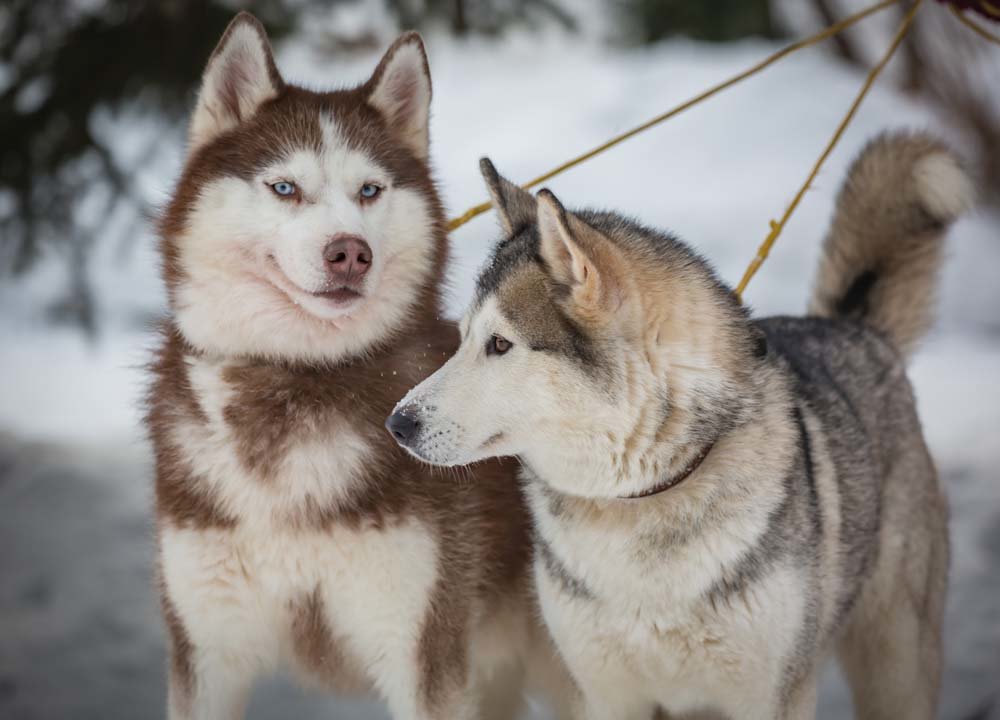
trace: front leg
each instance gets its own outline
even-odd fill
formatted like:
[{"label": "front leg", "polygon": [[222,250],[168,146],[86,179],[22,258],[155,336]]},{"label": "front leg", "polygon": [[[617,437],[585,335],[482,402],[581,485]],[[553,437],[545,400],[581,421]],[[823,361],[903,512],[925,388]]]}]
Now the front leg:
[{"label": "front leg", "polygon": [[567,592],[561,579],[552,577],[544,563],[535,563],[536,586],[543,617],[560,655],[564,660],[579,694],[576,702],[578,715],[586,720],[651,720],[655,711],[655,703],[625,661],[627,652],[620,642],[597,629],[600,625],[600,609],[594,604],[600,602],[589,595],[582,596],[577,592]]},{"label": "front leg", "polygon": [[430,705],[416,692],[409,691],[394,693],[387,698],[390,714],[394,720],[477,720],[477,706],[475,693],[466,688],[449,693],[447,697],[439,699]]},{"label": "front leg", "polygon": [[714,697],[709,697],[708,707],[718,708],[725,717],[737,717],[748,720],[814,720],[816,711],[816,676],[812,673],[803,677],[790,687],[784,686],[780,672],[770,675],[760,674],[755,677],[751,669],[746,669],[741,682],[719,682]]},{"label": "front leg", "polygon": [[247,702],[252,678],[232,671],[221,657],[200,662],[189,679],[180,676],[171,668],[168,693],[168,720],[240,720],[245,717]]},{"label": "front leg", "polygon": [[252,584],[251,577],[225,532],[164,529],[160,538],[161,603],[169,641],[168,717],[172,720],[235,720],[244,717],[252,682],[261,672],[273,670],[278,656],[278,643],[273,617],[262,611],[259,592]]},{"label": "front leg", "polygon": [[584,698],[583,717],[587,720],[650,720],[657,717],[657,709],[653,704],[646,702],[607,703],[601,698],[594,696]]},{"label": "front leg", "polygon": [[394,720],[478,720],[479,689],[470,670],[465,628],[440,628],[433,619],[427,622],[415,647],[385,647],[381,654],[384,659],[375,673],[379,687]]},{"label": "front leg", "polygon": [[411,650],[386,648],[382,654],[384,659],[374,671],[380,693],[387,703],[391,715],[394,720],[478,720],[478,703],[479,695],[465,663],[465,652],[460,656],[462,664],[442,662],[440,657],[429,663],[424,652],[417,648]]},{"label": "front leg", "polygon": [[195,645],[168,597],[164,595],[163,604],[168,633],[169,654],[168,689],[168,720],[239,720],[244,717],[253,674],[244,662],[234,655],[208,651]]},{"label": "front leg", "polygon": [[789,692],[785,701],[782,716],[783,720],[814,720],[816,716],[817,702],[817,678],[815,672],[811,672],[805,677]]}]

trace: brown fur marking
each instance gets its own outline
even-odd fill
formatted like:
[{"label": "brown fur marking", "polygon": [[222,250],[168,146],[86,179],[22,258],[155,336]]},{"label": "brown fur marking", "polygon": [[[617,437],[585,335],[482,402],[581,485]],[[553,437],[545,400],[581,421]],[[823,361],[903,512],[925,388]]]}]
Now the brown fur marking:
[{"label": "brown fur marking", "polygon": [[161,605],[169,642],[170,670],[173,680],[172,687],[180,694],[173,699],[179,703],[182,709],[190,704],[195,688],[195,678],[192,657],[194,647],[182,622],[172,602],[166,592],[165,588],[160,588]]},{"label": "brown fur marking", "polygon": [[[421,689],[426,706],[432,709],[440,705],[449,692],[464,692],[467,686],[467,654],[469,650],[469,630],[475,620],[476,598],[486,601],[486,610],[496,607],[499,597],[525,596],[532,551],[527,506],[514,478],[518,465],[511,458],[475,464],[475,484],[452,488],[454,520],[439,525],[439,547],[446,551],[450,548],[464,548],[460,553],[449,552],[439,560],[439,573],[422,630],[419,648],[419,660],[421,667]],[[479,579],[473,584],[474,595],[454,591],[474,577]],[[472,531],[478,535],[477,542],[469,543]]]},{"label": "brown fur marking", "polygon": [[[164,276],[171,311],[176,310],[177,290],[186,283],[180,239],[206,185],[225,176],[252,182],[261,167],[276,160],[277,154],[302,149],[321,149],[321,115],[332,118],[342,138],[388,171],[395,186],[411,188],[425,197],[434,239],[432,270],[423,278],[406,326],[368,349],[363,357],[344,357],[325,365],[294,364],[280,359],[242,356],[222,359],[222,377],[231,390],[223,416],[244,466],[272,481],[281,481],[279,467],[296,441],[329,431],[329,443],[337,443],[336,428],[341,422],[366,435],[373,456],[354,495],[332,507],[305,501],[297,517],[288,519],[291,529],[320,533],[334,525],[384,527],[415,517],[438,538],[439,574],[422,631],[419,653],[423,692],[429,705],[438,702],[450,687],[464,686],[470,624],[525,583],[531,557],[527,513],[515,479],[516,462],[490,461],[476,466],[474,484],[456,484],[453,475],[423,465],[404,453],[383,428],[384,420],[407,390],[438,368],[457,348],[457,328],[440,317],[440,290],[447,261],[446,219],[428,166],[368,102],[370,83],[352,89],[321,94],[282,83],[277,97],[262,104],[252,116],[193,149],[159,225]],[[188,359],[200,357],[171,323],[162,329],[162,345],[151,367],[153,380],[148,399],[147,423],[157,457],[156,499],[158,519],[192,528],[232,528],[238,521],[224,513],[218,499],[207,494],[172,437],[178,428],[209,423],[188,378]],[[293,611],[292,626],[297,656],[318,672],[332,671],[344,659],[317,593]],[[179,633],[179,669],[190,672],[189,641]],[[167,622],[181,629],[175,610],[164,601]]]},{"label": "brown fur marking", "polygon": [[225,512],[216,498],[200,483],[182,449],[176,446],[171,436],[172,429],[181,424],[204,425],[208,420],[190,383],[186,358],[196,353],[188,346],[173,326],[165,324],[162,330],[162,344],[150,368],[154,376],[146,401],[147,412],[145,420],[154,450],[156,462],[155,492],[157,517],[169,520],[179,526],[198,528],[227,528],[235,526],[236,521]]},{"label": "brown fur marking", "polygon": [[319,588],[312,592],[298,605],[292,608],[292,620],[291,631],[293,652],[304,669],[324,684],[351,692],[368,686],[370,682],[361,674],[359,666],[345,654],[342,642],[331,626]]}]

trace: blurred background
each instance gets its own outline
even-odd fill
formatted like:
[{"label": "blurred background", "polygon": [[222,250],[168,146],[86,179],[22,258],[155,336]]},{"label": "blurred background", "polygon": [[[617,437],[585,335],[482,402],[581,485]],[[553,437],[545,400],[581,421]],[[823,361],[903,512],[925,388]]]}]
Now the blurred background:
[{"label": "blurred background", "polygon": [[[280,68],[287,80],[320,89],[364,81],[389,42],[401,29],[418,28],[426,37],[434,85],[432,154],[443,197],[452,215],[485,198],[476,159],[488,154],[504,174],[523,181],[730,76],[780,47],[864,6],[867,0],[312,0],[1,0],[0,5],[0,718],[142,718],[163,716],[165,649],[152,581],[151,462],[139,418],[153,321],[165,310],[152,224],[180,172],[186,122],[202,67],[228,21],[241,8],[257,13],[272,35]],[[912,30],[746,294],[758,314],[802,312],[819,246],[845,166],[868,138],[887,128],[929,128],[953,142],[976,174],[982,202],[950,238],[937,327],[913,362],[912,375],[928,437],[952,503],[953,560],[946,630],[947,658],[942,718],[1000,717],[992,699],[1000,694],[1000,183],[1000,50],[961,25],[941,3],[926,1]],[[803,179],[907,8],[903,2],[549,183],[567,204],[614,207],[674,231],[702,251],[733,284]],[[250,717],[384,718],[377,705],[304,692],[279,677],[259,687]],[[469,297],[473,275],[497,235],[494,217],[486,214],[455,233],[450,312],[457,316]],[[822,685],[820,718],[851,717],[845,688],[833,668]]]}]

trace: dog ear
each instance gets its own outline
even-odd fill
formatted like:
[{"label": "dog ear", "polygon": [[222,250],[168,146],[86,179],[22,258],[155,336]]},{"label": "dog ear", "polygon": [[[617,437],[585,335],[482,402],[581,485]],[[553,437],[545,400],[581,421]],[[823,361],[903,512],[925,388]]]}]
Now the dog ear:
[{"label": "dog ear", "polygon": [[276,97],[285,86],[276,67],[266,32],[260,22],[249,12],[241,12],[232,20],[207,63],[189,131],[189,141],[192,148],[200,146],[251,117],[263,103]]},{"label": "dog ear", "polygon": [[492,204],[507,235],[512,235],[520,228],[535,221],[536,215],[536,202],[533,196],[519,186],[500,176],[493,164],[488,158],[481,158],[480,163],[480,169],[491,197]]},{"label": "dog ear", "polygon": [[595,269],[594,264],[575,238],[569,223],[569,218],[563,206],[551,191],[544,189],[537,194],[537,217],[540,239],[540,254],[554,279],[559,283],[571,286],[580,285],[594,281]]},{"label": "dog ear", "polygon": [[423,43],[419,34],[411,31],[400,36],[386,52],[366,86],[368,103],[381,113],[394,133],[421,159],[427,159],[429,152],[429,115],[432,91],[429,67]]},{"label": "dog ear", "polygon": [[544,189],[538,193],[537,206],[537,218],[540,240],[539,252],[547,267],[552,278],[557,282],[570,288],[572,297],[577,306],[614,311],[621,302],[620,285],[618,281],[616,254],[604,237],[569,214],[551,191]]}]

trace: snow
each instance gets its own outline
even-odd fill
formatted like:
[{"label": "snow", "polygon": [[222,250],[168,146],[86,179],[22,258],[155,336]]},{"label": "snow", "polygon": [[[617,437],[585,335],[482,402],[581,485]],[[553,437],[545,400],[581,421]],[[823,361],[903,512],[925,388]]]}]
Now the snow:
[{"label": "snow", "polygon": [[[113,231],[98,239],[89,265],[103,322],[95,339],[46,323],[44,309],[63,289],[66,276],[53,257],[27,277],[0,283],[0,548],[0,717],[107,717],[157,716],[162,702],[163,643],[151,581],[150,467],[139,411],[153,318],[163,305],[151,226],[123,212],[112,225],[122,231],[136,224],[135,243],[123,254]],[[486,154],[511,179],[523,181],[648,118],[762,58],[777,46],[759,41],[710,46],[679,40],[635,50],[609,46],[596,30],[576,36],[553,32],[512,32],[501,41],[457,40],[439,32],[426,37],[434,80],[433,155],[443,196],[453,215],[486,198],[476,160]],[[781,215],[864,78],[814,48],[779,63],[770,70],[547,184],[568,206],[615,207],[679,234],[713,262],[724,279],[735,283],[767,231],[768,221]],[[1000,688],[1000,443],[1000,313],[1000,215],[982,209],[959,223],[951,236],[941,295],[940,322],[912,363],[911,373],[927,435],[952,502],[953,566],[947,625],[948,660],[943,718],[961,718]],[[851,158],[872,135],[892,127],[932,128],[965,147],[928,109],[884,86],[876,86],[746,294],[758,314],[801,312],[837,187]],[[179,168],[183,131],[130,111],[94,118],[94,131],[113,139],[116,156],[141,160],[135,191],[154,209],[166,199]],[[376,53],[333,59],[318,53],[312,40],[285,44],[278,61],[287,77],[319,88],[365,79],[377,60]],[[495,219],[487,214],[455,232],[449,311],[457,316],[470,296],[474,277],[497,233]],[[251,717],[322,717],[333,701],[277,680],[256,692]],[[832,671],[821,693],[821,718],[847,714],[846,692]],[[337,700],[337,718],[383,718],[368,703]]]}]

